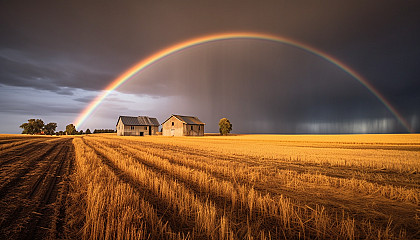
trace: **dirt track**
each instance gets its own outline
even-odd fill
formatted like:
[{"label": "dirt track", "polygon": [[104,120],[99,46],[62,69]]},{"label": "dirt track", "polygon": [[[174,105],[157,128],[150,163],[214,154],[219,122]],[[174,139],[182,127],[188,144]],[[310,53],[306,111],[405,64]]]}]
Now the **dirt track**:
[{"label": "dirt track", "polygon": [[64,232],[63,225],[65,218],[65,211],[68,189],[68,183],[67,179],[70,173],[74,159],[74,150],[71,138],[51,138],[47,137],[33,138],[24,138],[15,138],[2,141],[0,145],[7,144],[12,144],[14,145],[0,151],[0,210],[1,214],[0,223],[0,239],[27,239],[64,238]]}]

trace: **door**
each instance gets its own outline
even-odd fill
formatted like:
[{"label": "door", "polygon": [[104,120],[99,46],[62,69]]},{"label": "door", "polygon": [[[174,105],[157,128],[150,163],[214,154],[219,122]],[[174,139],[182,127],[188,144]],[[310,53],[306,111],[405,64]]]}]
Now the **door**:
[{"label": "door", "polygon": [[144,132],[140,132],[140,136],[144,136]]},{"label": "door", "polygon": [[149,128],[149,135],[152,135],[152,127],[151,126],[147,127]]}]

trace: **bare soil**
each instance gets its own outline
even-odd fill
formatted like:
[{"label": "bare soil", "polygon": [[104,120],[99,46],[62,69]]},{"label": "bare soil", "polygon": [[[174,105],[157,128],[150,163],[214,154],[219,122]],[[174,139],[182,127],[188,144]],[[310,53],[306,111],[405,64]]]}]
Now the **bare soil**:
[{"label": "bare soil", "polygon": [[30,138],[16,138],[4,140],[1,144],[11,144],[13,140],[17,144],[0,152],[0,210],[1,214],[0,223],[0,239],[54,239],[65,238],[64,233],[64,229],[66,201],[68,192],[68,179],[74,160],[74,149],[71,138],[50,138],[46,137]]}]

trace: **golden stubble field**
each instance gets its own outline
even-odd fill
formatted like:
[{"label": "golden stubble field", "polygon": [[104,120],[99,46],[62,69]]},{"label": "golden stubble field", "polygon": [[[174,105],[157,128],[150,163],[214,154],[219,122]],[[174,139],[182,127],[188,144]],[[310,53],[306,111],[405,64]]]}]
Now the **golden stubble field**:
[{"label": "golden stubble field", "polygon": [[[3,237],[16,236],[28,232],[43,233],[51,238],[90,239],[414,239],[420,238],[420,135],[257,135],[189,137],[120,137],[110,134],[74,136],[71,147],[66,148],[67,160],[61,160],[67,167],[50,167],[53,174],[60,171],[55,169],[69,169],[68,174],[64,171],[60,176],[56,197],[41,204],[41,210],[48,207],[54,210],[54,214],[39,213],[49,216],[46,222],[42,216],[37,221],[44,224],[28,224],[35,218],[25,217],[25,211],[17,211],[22,217],[18,218],[3,214],[0,225]],[[43,192],[29,187],[40,181],[50,185],[45,179],[37,180],[45,171],[38,170],[35,163],[26,167],[24,157],[17,158],[12,155],[23,156],[28,144],[42,144],[46,141],[66,144],[69,138],[46,138],[41,137],[30,139],[12,135],[0,137],[1,177],[2,194],[0,211],[5,209],[12,214],[19,204],[6,204],[9,195],[17,199],[26,199],[28,194],[23,191]],[[18,169],[20,180],[14,180],[13,169]],[[56,150],[50,150],[45,156],[51,155]],[[30,206],[40,204],[34,200]]]}]

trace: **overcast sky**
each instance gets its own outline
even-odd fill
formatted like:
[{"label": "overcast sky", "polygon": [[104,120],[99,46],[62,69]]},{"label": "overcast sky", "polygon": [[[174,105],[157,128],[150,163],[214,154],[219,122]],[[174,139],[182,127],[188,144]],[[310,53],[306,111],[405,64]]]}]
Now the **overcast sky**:
[{"label": "overcast sky", "polygon": [[[58,122],[58,130],[63,130],[67,124],[72,123],[93,98],[126,69],[155,52],[184,40],[208,34],[244,31],[273,34],[297,40],[329,54],[343,62],[367,79],[400,113],[416,132],[420,131],[420,1],[414,1],[242,1],[18,1],[0,1],[0,117],[2,121],[0,133],[20,133],[19,125],[31,118],[40,118],[46,122]],[[113,92],[82,125],[80,129],[114,128],[119,115],[137,116],[144,115],[156,117],[161,123],[172,114],[193,115],[206,122],[206,132],[217,132],[218,120],[223,117],[230,118],[235,133],[384,133],[405,132],[406,130],[380,101],[365,87],[338,67],[312,54],[288,45],[260,40],[240,40],[236,39],[203,44],[172,55],[154,64]]]}]

